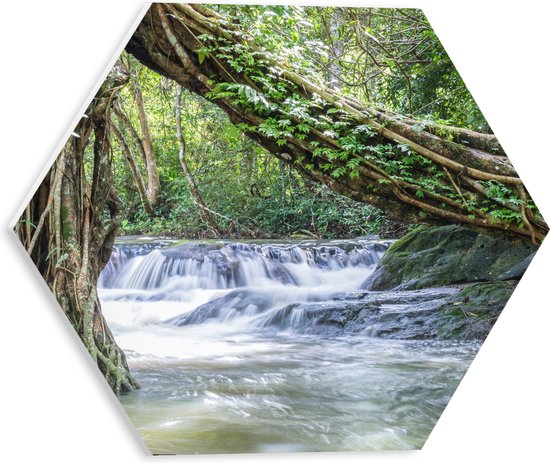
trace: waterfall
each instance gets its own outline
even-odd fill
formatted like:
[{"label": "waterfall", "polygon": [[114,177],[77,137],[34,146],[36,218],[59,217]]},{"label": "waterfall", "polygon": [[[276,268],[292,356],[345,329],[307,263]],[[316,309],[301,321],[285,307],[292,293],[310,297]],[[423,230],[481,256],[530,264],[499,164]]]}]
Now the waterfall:
[{"label": "waterfall", "polygon": [[154,290],[167,285],[176,278],[184,289],[224,289],[251,286],[271,286],[274,282],[294,286],[309,286],[322,283],[319,271],[329,276],[330,272],[350,268],[370,268],[378,262],[388,246],[385,242],[359,241],[340,244],[258,244],[230,243],[226,244],[192,243],[160,249],[155,249],[145,254],[134,246],[121,246],[115,247],[113,254],[101,277],[100,286],[108,288]]},{"label": "waterfall", "polygon": [[[362,281],[371,273],[390,243],[385,241],[360,240],[323,241],[308,241],[289,243],[194,242],[179,245],[117,244],[110,260],[101,275],[99,285],[102,301],[118,303],[119,312],[113,314],[116,323],[125,309],[127,317],[125,323],[150,323],[164,321],[179,326],[213,321],[227,323],[244,317],[255,327],[268,326],[257,320],[291,304],[322,301],[359,289]],[[299,324],[308,316],[303,309],[297,308],[288,314],[291,326]],[[138,310],[134,303],[142,302]]]}]

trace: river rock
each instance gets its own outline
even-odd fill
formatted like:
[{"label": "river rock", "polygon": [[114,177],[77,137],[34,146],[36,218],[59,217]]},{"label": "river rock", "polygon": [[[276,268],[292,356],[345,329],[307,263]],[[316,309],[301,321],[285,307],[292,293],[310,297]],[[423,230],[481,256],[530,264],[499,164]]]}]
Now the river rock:
[{"label": "river rock", "polygon": [[439,227],[421,227],[409,233],[394,243],[386,253],[375,270],[363,283],[362,288],[375,291],[394,289],[416,289],[472,282],[519,279],[522,275],[538,247],[526,242],[512,242],[477,233],[471,229],[455,225]]},{"label": "river rock", "polygon": [[290,304],[260,320],[258,324],[261,328],[286,329],[294,332],[326,336],[339,336],[345,334],[352,334],[371,337],[406,340],[484,340],[515,288],[516,281],[482,283],[417,290],[408,290],[384,292],[361,292],[349,295],[339,300]]},{"label": "river rock", "polygon": [[237,289],[224,296],[220,297],[201,305],[189,313],[181,315],[166,321],[166,323],[179,326],[199,324],[218,319],[218,321],[226,321],[239,315],[246,314],[251,315],[262,312],[270,308],[274,297],[273,291],[256,291],[249,289]]}]

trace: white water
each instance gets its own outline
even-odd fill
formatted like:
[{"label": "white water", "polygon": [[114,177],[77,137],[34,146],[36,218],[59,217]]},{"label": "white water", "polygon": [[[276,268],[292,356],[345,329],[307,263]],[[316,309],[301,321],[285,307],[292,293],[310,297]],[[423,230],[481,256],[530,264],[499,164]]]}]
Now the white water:
[{"label": "white water", "polygon": [[[103,310],[110,326],[120,333],[116,339],[123,348],[146,354],[165,356],[183,355],[181,351],[162,351],[163,340],[153,344],[150,339],[152,332],[162,331],[162,337],[181,337],[181,329],[174,330],[171,326],[165,326],[162,322],[190,312],[209,301],[234,292],[235,296],[213,321],[219,326],[208,328],[222,331],[256,329],[252,321],[291,303],[328,300],[335,294],[354,292],[374,269],[387,245],[363,243],[346,253],[333,244],[319,247],[288,245],[246,245],[231,243],[218,250],[206,247],[186,251],[191,243],[180,251],[156,249],[145,255],[131,255],[136,249],[117,250],[101,278],[99,287]],[[264,307],[260,310],[254,298],[244,307],[242,294],[236,289],[246,289],[249,295],[258,296]],[[292,315],[294,323],[299,323],[299,312]],[[238,320],[228,321],[238,316]]]},{"label": "white water", "polygon": [[152,453],[210,453],[353,450],[419,448],[424,442],[479,347],[476,343],[401,341],[371,338],[365,335],[328,337],[299,334],[295,329],[305,323],[305,311],[299,306],[291,310],[283,328],[266,330],[261,326],[283,307],[295,302],[328,301],[358,289],[382,255],[384,247],[367,242],[351,244],[265,245],[230,244],[218,249],[202,246],[159,250],[126,247],[114,257],[102,275],[100,290],[103,311],[119,345],[126,351],[130,367],[143,388],[120,399]]}]

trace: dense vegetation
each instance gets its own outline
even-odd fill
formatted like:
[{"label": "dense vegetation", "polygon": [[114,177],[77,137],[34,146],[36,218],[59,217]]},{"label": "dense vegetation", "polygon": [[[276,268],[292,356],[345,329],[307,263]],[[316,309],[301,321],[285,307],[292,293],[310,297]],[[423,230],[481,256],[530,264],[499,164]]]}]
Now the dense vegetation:
[{"label": "dense vegetation", "polygon": [[[359,175],[359,161],[354,156],[364,150],[370,151],[369,158],[394,177],[417,185],[414,195],[419,199],[436,191],[453,201],[464,203],[469,216],[475,217],[471,210],[478,208],[494,220],[506,220],[521,226],[525,220],[519,208],[492,210],[488,201],[484,204],[455,188],[460,179],[441,187],[448,175],[403,144],[379,143],[368,147],[366,140],[374,136],[371,128],[364,124],[349,130],[350,125],[336,108],[326,108],[324,113],[311,115],[311,102],[296,94],[288,97],[284,80],[275,75],[281,71],[274,65],[268,73],[256,72],[253,67],[259,53],[206,33],[197,37],[202,44],[194,51],[200,64],[208,59],[225,60],[235,73],[249,70],[249,84],[218,82],[204,98],[180,88],[178,84],[144,67],[129,54],[121,57],[133,82],[121,92],[121,104],[112,119],[117,136],[113,145],[115,156],[115,183],[127,212],[121,228],[122,233],[189,236],[278,237],[296,236],[343,237],[395,230],[395,216],[391,222],[382,210],[337,194],[325,185],[313,182],[247,136],[253,130],[274,139],[283,152],[290,136],[304,141],[313,129],[338,140],[338,149],[315,145],[317,158],[327,160],[320,166],[334,178]],[[437,130],[444,123],[490,133],[490,129],[425,17],[419,10],[335,8],[265,7],[218,5],[214,9],[237,23],[272,60],[284,56],[284,64],[312,80],[351,98],[368,102],[391,113],[406,114],[418,118],[413,130]],[[210,102],[227,98],[245,111],[251,107],[266,117],[256,128],[247,123],[233,124],[224,112]],[[144,178],[142,190],[150,186],[149,162],[144,149],[148,138],[152,149],[160,188],[154,209],[144,204],[137,177]],[[482,187],[501,203],[520,204],[522,199],[516,191],[489,179]],[[181,136],[185,144],[185,168],[180,160],[175,105],[179,91]],[[286,118],[270,117],[270,106],[280,99]],[[265,85],[271,92],[267,95],[260,93],[256,83]],[[133,157],[135,174],[129,167],[128,156]],[[331,162],[344,157],[344,167]],[[146,113],[145,128],[140,108]],[[420,179],[415,171],[425,171]],[[528,214],[535,207],[529,202]]]},{"label": "dense vegetation", "polygon": [[[325,186],[314,183],[298,175],[287,165],[273,157],[269,152],[248,138],[242,130],[232,124],[226,114],[207,100],[184,90],[181,99],[181,126],[186,145],[186,162],[207,207],[215,212],[223,236],[264,238],[301,236],[334,238],[378,233],[384,215],[374,207],[354,201],[333,192]],[[192,237],[212,237],[212,232],[205,222],[195,201],[180,161],[175,110],[175,100],[179,87],[174,83],[143,67],[128,55],[122,59],[132,75],[138,82],[142,93],[153,150],[157,160],[161,188],[157,204],[151,212],[145,211],[134,176],[122,149],[122,143],[126,144],[133,156],[141,176],[146,178],[146,158],[139,155],[142,138],[134,88],[130,84],[121,91],[120,109],[138,135],[137,139],[132,136],[131,129],[120,122],[120,118],[113,114],[113,126],[122,136],[123,142],[118,137],[113,144],[115,185],[127,213],[120,227],[123,234],[147,234]]]}]

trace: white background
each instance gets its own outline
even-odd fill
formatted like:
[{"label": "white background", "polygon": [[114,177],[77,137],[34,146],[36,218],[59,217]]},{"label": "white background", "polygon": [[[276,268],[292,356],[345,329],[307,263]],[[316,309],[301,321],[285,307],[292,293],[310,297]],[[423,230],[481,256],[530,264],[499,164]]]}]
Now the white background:
[{"label": "white background", "polygon": [[[2,5],[2,24],[0,28],[1,178],[1,295],[0,339],[1,347],[0,440],[2,461],[31,461],[48,457],[63,462],[78,459],[82,462],[117,459],[124,461],[144,461],[146,452],[129,427],[117,401],[106,388],[74,335],[42,282],[6,228],[46,168],[53,153],[63,140],[144,5],[138,0],[117,1],[28,2],[7,2]],[[550,417],[549,344],[550,308],[548,304],[550,249],[544,244],[422,451],[404,452],[297,455],[179,457],[188,461],[308,461],[436,462],[501,461],[507,458],[532,462],[549,461]],[[548,69],[548,2],[528,0],[521,2],[466,0],[406,0],[387,2],[361,1],[361,5],[422,7],[546,218],[550,219],[550,162],[548,126],[550,105]]]}]

